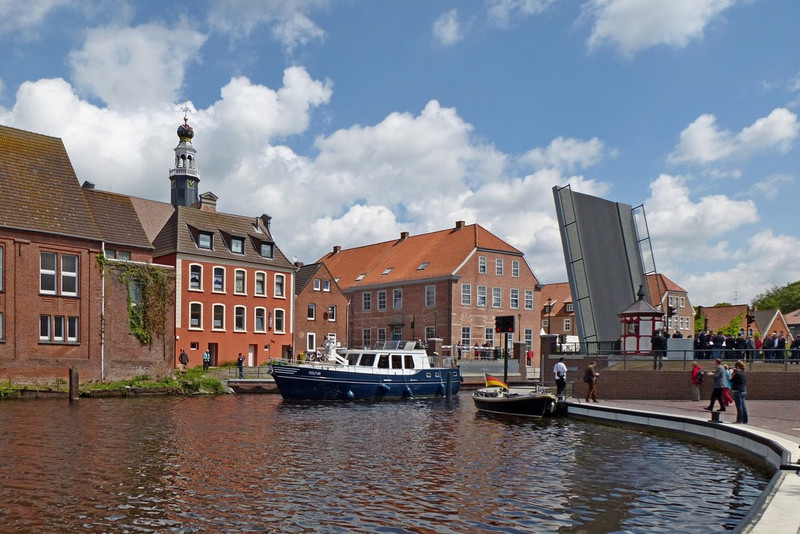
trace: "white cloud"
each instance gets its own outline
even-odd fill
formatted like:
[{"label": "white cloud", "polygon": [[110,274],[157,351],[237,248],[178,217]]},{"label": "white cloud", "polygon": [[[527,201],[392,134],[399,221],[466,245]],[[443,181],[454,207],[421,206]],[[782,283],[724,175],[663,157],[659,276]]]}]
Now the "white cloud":
[{"label": "white cloud", "polygon": [[283,0],[279,2],[254,2],[250,0],[217,0],[210,6],[206,22],[212,29],[229,35],[234,39],[246,38],[258,27],[264,25],[272,26],[272,34],[286,49],[289,54],[299,45],[305,45],[313,41],[322,41],[326,33],[309,17],[311,13],[329,8],[330,0]]},{"label": "white cloud", "polygon": [[18,32],[26,38],[31,38],[48,16],[53,12],[63,7],[74,5],[74,0],[28,0],[24,1],[14,0],[0,0],[0,12],[2,16],[0,20],[0,35]]},{"label": "white cloud", "polygon": [[529,151],[520,158],[521,163],[532,165],[536,168],[553,167],[572,171],[577,167],[587,168],[597,164],[603,159],[605,150],[603,142],[596,137],[586,141],[570,138],[557,137],[545,148],[536,148]]},{"label": "white cloud", "polygon": [[434,23],[433,28],[433,34],[444,46],[449,46],[454,44],[463,38],[462,32],[457,9],[453,9],[440,15]]},{"label": "white cloud", "polygon": [[487,13],[490,24],[503,28],[509,26],[510,21],[524,17],[536,15],[543,12],[551,5],[555,3],[555,0],[491,0]]},{"label": "white cloud", "polygon": [[783,196],[788,187],[795,183],[796,179],[792,176],[785,174],[770,175],[762,181],[754,183],[746,194],[753,198],[763,197],[769,201],[774,201]]},{"label": "white cloud", "polygon": [[90,30],[82,49],[68,54],[75,84],[84,91],[101,99],[113,109],[143,109],[154,104],[165,104],[179,99],[185,71],[190,62],[197,59],[198,51],[207,38],[203,34],[190,29],[185,21],[176,28],[170,29],[160,23],[147,24],[136,27],[107,27]]},{"label": "white cloud", "polygon": [[715,115],[707,114],[701,115],[681,133],[678,145],[668,159],[672,163],[709,163],[733,157],[742,158],[748,157],[756,153],[774,150],[784,155],[791,147],[793,142],[800,133],[800,127],[795,114],[784,108],[777,108],[766,117],[761,118],[737,134],[717,128]]},{"label": "white cloud", "polygon": [[582,17],[593,21],[592,31],[587,43],[590,50],[594,50],[606,45],[616,47],[621,54],[628,56],[653,46],[664,45],[679,48],[685,47],[693,40],[702,38],[706,26],[716,17],[734,4],[733,0],[589,0],[582,7]]}]

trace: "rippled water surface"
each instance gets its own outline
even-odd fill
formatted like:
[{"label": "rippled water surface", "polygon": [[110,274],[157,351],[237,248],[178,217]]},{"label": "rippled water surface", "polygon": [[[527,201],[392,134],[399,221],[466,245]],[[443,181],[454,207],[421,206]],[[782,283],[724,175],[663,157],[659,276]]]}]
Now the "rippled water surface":
[{"label": "rippled water surface", "polygon": [[66,401],[0,401],[0,531],[161,532],[412,532],[416,533],[531,532],[591,533],[598,532],[718,532],[732,529],[766,487],[769,475],[725,452],[657,435],[566,419],[535,421],[491,417],[476,413],[468,391],[454,399],[373,404],[285,404],[278,395],[132,399],[83,399],[71,405]]}]

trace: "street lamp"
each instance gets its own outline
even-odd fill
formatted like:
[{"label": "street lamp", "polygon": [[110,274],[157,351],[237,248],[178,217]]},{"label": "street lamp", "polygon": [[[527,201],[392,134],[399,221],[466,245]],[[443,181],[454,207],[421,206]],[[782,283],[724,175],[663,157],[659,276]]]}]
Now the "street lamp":
[{"label": "street lamp", "polygon": [[547,316],[548,320],[547,329],[547,334],[550,335],[551,326],[551,318],[550,320],[552,305],[552,300],[549,296],[546,303],[547,307]]}]

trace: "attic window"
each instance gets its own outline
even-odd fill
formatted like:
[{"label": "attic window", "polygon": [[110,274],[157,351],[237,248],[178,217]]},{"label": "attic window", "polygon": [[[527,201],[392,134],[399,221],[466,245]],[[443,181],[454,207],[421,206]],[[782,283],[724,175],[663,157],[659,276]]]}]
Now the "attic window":
[{"label": "attic window", "polygon": [[244,239],[240,237],[231,237],[230,242],[230,249],[232,253],[244,254]]},{"label": "attic window", "polygon": [[360,274],[356,279],[356,281],[361,281],[365,276],[365,274]]},{"label": "attic window", "polygon": [[382,275],[386,275],[390,273],[393,269],[393,267],[388,267],[390,268],[386,268],[382,273]]},{"label": "attic window", "polygon": [[273,258],[274,248],[272,243],[262,242],[260,245],[260,253],[261,257],[266,258]]},{"label": "attic window", "polygon": [[202,249],[206,249],[211,250],[213,249],[213,234],[206,232],[198,232],[198,237],[197,246]]},{"label": "attic window", "polygon": [[424,270],[429,264],[429,262],[424,262],[418,266],[417,270]]}]

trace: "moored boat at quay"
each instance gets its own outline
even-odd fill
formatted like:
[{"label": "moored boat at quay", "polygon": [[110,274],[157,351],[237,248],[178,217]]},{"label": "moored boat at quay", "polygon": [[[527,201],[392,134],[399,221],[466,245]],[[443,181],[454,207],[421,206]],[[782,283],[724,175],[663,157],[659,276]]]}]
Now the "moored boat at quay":
[{"label": "moored boat at quay", "polygon": [[453,356],[441,357],[435,354],[429,355],[421,343],[410,341],[389,341],[376,344],[375,348],[355,349],[337,349],[332,342],[327,342],[321,359],[299,363],[277,362],[270,364],[269,370],[283,398],[289,400],[382,400],[427,397],[448,397],[458,393],[462,380],[460,369],[456,366]]},{"label": "moored boat at quay", "polygon": [[486,374],[486,381],[487,387],[476,390],[473,394],[473,399],[476,409],[483,412],[498,414],[528,417],[542,417],[554,414],[557,401],[557,397],[537,386],[529,387],[520,387],[510,388],[505,382]]}]

